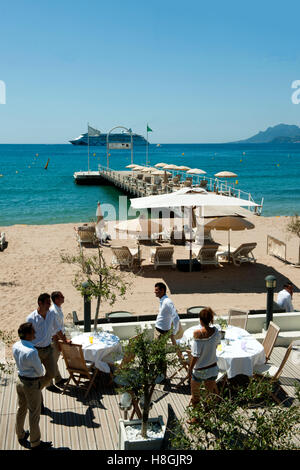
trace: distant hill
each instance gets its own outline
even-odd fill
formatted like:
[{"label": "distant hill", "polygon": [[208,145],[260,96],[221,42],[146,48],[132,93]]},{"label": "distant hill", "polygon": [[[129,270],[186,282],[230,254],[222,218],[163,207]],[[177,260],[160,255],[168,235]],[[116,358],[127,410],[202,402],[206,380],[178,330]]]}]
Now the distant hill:
[{"label": "distant hill", "polygon": [[295,125],[279,124],[275,126],[267,128],[265,131],[261,131],[257,134],[247,139],[235,142],[233,143],[296,143],[296,142],[300,143],[300,127]]}]

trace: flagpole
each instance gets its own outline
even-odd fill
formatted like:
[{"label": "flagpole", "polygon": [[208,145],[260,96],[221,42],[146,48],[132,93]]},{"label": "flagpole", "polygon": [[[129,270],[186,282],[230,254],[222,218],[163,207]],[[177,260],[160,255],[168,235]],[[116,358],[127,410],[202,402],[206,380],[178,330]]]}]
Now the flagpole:
[{"label": "flagpole", "polygon": [[146,167],[148,163],[148,122],[147,125],[147,137],[146,152]]},{"label": "flagpole", "polygon": [[148,164],[148,124],[147,126],[147,140],[146,155],[146,167]]},{"label": "flagpole", "polygon": [[88,124],[88,173],[89,171],[89,122]]}]

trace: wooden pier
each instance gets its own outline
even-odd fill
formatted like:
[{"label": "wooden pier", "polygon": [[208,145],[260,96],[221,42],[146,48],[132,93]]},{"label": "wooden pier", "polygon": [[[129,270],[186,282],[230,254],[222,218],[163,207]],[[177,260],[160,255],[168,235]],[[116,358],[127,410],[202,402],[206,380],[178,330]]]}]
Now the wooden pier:
[{"label": "wooden pier", "polygon": [[[141,171],[127,171],[115,170],[99,165],[98,171],[94,171],[78,172],[74,173],[74,180],[76,184],[89,185],[93,184],[104,186],[114,186],[131,197],[142,197],[170,193],[186,187],[197,188],[202,188],[217,194],[231,196],[255,202],[250,194],[231,186],[228,186],[227,182],[218,179],[208,178],[198,175],[191,176],[183,172],[172,175],[168,169],[169,174],[162,171],[160,175],[152,174],[155,168],[149,167],[149,172],[145,171],[146,167]],[[260,214],[263,203],[263,199],[260,206],[256,208],[255,213]]]}]

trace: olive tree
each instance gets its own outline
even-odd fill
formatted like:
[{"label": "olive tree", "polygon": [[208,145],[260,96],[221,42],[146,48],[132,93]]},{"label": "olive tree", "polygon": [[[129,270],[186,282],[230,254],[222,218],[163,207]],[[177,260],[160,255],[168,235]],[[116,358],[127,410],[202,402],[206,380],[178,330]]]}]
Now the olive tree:
[{"label": "olive tree", "polygon": [[97,299],[94,323],[94,329],[97,330],[97,323],[99,315],[100,307],[102,300],[108,301],[110,305],[113,305],[117,299],[118,295],[124,298],[129,284],[123,274],[121,275],[117,269],[107,264],[103,255],[103,251],[99,245],[97,248],[97,254],[89,257],[84,254],[84,251],[80,250],[78,255],[75,256],[62,254],[61,257],[62,262],[77,266],[78,270],[75,275],[74,279],[72,283],[76,289],[80,292],[82,296],[86,296],[90,299],[93,298]]}]

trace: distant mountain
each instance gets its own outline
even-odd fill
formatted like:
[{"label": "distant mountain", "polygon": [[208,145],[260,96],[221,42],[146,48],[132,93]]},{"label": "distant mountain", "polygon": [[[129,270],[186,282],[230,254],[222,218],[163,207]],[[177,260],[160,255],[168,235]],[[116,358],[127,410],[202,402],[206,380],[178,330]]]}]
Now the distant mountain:
[{"label": "distant mountain", "polygon": [[294,125],[280,124],[273,127],[269,127],[266,131],[261,131],[257,134],[247,139],[235,142],[233,143],[296,143],[296,142],[300,143],[300,127]]}]

